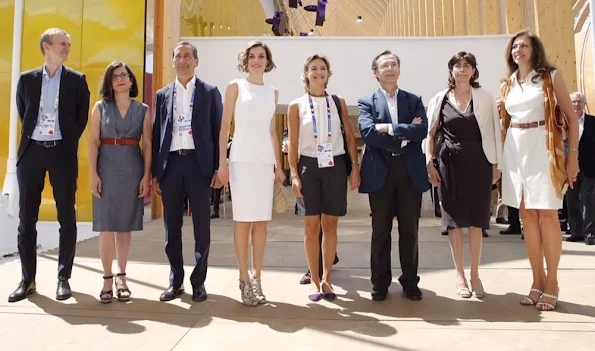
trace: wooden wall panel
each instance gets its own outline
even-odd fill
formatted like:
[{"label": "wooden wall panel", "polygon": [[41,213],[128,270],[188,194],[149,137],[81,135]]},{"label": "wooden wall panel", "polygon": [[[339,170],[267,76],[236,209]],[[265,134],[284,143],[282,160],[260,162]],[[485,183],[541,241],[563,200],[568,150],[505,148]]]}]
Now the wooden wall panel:
[{"label": "wooden wall panel", "polygon": [[477,35],[481,34],[480,13],[479,0],[466,0],[466,12],[467,16],[466,27],[468,35]]},{"label": "wooden wall panel", "polygon": [[466,34],[466,17],[467,17],[465,5],[465,0],[455,0],[453,4],[454,31],[454,35],[460,36]]},{"label": "wooden wall panel", "polygon": [[420,35],[423,36],[428,36],[428,32],[427,23],[428,25],[427,19],[426,4],[426,0],[419,0],[420,16]]},{"label": "wooden wall panel", "polygon": [[430,36],[435,36],[435,21],[434,4],[434,0],[425,0],[426,12],[427,13],[426,17],[427,35]]},{"label": "wooden wall panel", "polygon": [[413,31],[412,35],[415,36],[419,36],[420,34],[420,21],[419,4],[419,0],[411,0],[412,2],[412,16],[411,16],[413,27]]},{"label": "wooden wall panel", "polygon": [[454,35],[454,27],[453,4],[453,0],[442,0],[442,14],[443,20],[444,36],[450,36]]},{"label": "wooden wall panel", "polygon": [[511,34],[515,33],[519,31],[523,28],[522,7],[522,0],[506,0],[506,18],[505,16],[506,24],[506,33]]},{"label": "wooden wall panel", "polygon": [[433,0],[434,16],[434,35],[437,36],[444,36],[443,21],[442,4],[442,0]]},{"label": "wooden wall panel", "polygon": [[484,29],[483,34],[487,35],[494,34],[500,34],[500,29],[499,4],[498,0],[483,0]]}]

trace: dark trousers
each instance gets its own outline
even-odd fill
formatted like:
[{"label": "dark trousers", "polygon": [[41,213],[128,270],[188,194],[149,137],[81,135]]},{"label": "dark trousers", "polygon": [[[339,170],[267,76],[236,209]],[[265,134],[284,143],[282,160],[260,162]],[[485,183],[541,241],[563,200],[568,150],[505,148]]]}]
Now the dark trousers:
[{"label": "dark trousers", "polygon": [[183,156],[171,152],[168,159],[167,167],[160,183],[162,194],[166,240],[165,250],[170,264],[170,272],[169,283],[174,286],[180,286],[184,280],[182,241],[183,209],[184,195],[187,195],[192,211],[192,218],[195,243],[194,247],[195,267],[190,277],[190,281],[193,287],[200,287],[206,279],[208,259],[210,244],[210,200],[211,194],[210,179],[203,176],[199,168],[195,153]]},{"label": "dark trousers", "polygon": [[218,214],[219,212],[220,204],[221,194],[223,187],[219,188],[220,189],[214,188],[212,190],[212,198],[213,208],[213,212]]},{"label": "dark trousers", "polygon": [[595,178],[589,178],[581,172],[578,177],[578,179],[574,184],[574,189],[567,188],[566,199],[568,210],[568,218],[573,237],[586,237],[590,235],[595,235]]},{"label": "dark trousers", "polygon": [[63,144],[50,148],[43,147],[32,143],[21,158],[17,166],[17,175],[20,195],[19,206],[18,249],[21,261],[23,281],[34,281],[36,276],[36,258],[37,236],[36,224],[38,220],[42,192],[44,188],[46,172],[48,173],[56,205],[58,221],[60,225],[59,238],[58,279],[70,279],[75,253],[77,234],[75,206],[76,183],[78,172],[78,166],[76,157],[71,157]]},{"label": "dark trousers", "polygon": [[520,229],[521,225],[520,226],[519,209],[509,206],[508,207],[508,222],[511,227]]},{"label": "dark trousers", "polygon": [[386,290],[392,281],[391,260],[391,234],[395,212],[398,221],[399,243],[399,253],[402,272],[399,282],[406,288],[416,286],[419,281],[418,270],[418,230],[421,205],[422,193],[416,189],[408,174],[404,156],[397,156],[388,158],[389,169],[385,183],[380,191],[369,194],[369,200],[372,213],[371,273],[371,280],[375,290],[381,291]]}]

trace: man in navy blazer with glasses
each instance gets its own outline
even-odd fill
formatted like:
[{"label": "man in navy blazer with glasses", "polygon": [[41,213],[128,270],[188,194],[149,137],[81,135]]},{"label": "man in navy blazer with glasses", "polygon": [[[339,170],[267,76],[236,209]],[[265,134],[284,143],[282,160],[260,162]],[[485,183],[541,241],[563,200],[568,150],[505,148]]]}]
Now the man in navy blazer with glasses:
[{"label": "man in navy blazer with glasses", "polygon": [[429,185],[425,160],[420,144],[427,134],[427,118],[421,98],[398,88],[398,80],[400,73],[400,58],[387,50],[376,56],[372,64],[372,71],[381,88],[371,95],[359,99],[359,127],[366,146],[362,160],[360,193],[368,193],[372,216],[371,279],[373,286],[372,299],[376,301],[385,300],[392,280],[391,261],[391,234],[395,212],[398,221],[399,241],[399,252],[402,274],[399,280],[408,299],[419,300],[423,297],[418,287],[418,228],[421,209],[422,193],[429,190]]}]

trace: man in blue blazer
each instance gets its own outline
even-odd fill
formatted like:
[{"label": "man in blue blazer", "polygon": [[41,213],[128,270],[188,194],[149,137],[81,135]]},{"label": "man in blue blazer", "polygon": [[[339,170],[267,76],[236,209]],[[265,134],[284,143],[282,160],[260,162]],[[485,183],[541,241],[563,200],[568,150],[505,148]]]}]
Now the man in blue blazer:
[{"label": "man in blue blazer", "polygon": [[210,202],[212,187],[220,187],[216,175],[218,167],[218,144],[222,113],[222,99],[217,87],[203,82],[195,76],[194,71],[198,64],[197,48],[189,42],[179,42],[173,51],[173,65],[177,74],[176,80],[156,93],[155,117],[153,127],[153,150],[152,155],[153,189],[156,194],[162,197],[163,203],[166,240],[165,250],[170,263],[169,287],[160,296],[160,301],[170,301],[184,292],[184,277],[182,247],[183,202],[186,195],[194,212],[192,216],[195,244],[194,249],[196,264],[190,278],[193,291],[192,300],[203,301],[208,297],[203,283],[206,279],[210,240]]},{"label": "man in blue blazer", "polygon": [[413,300],[421,300],[422,294],[418,287],[418,227],[421,208],[422,193],[429,190],[429,185],[425,160],[420,144],[427,134],[427,119],[423,103],[419,97],[398,88],[398,80],[400,73],[400,58],[389,51],[385,51],[375,57],[372,64],[372,72],[380,85],[380,89],[371,95],[359,99],[359,128],[366,145],[362,160],[360,193],[368,193],[372,215],[371,280],[373,285],[372,298],[376,301],[385,300],[392,280],[391,263],[391,232],[395,213],[398,221],[399,241],[399,251],[402,274],[399,280],[407,297]]}]

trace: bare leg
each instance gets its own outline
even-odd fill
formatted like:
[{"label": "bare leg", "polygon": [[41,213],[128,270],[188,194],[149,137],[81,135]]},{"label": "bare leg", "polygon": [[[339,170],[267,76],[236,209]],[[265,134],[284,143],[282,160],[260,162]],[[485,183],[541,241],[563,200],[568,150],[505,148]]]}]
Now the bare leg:
[{"label": "bare leg", "polygon": [[[314,216],[305,216],[304,220],[305,228],[305,232],[304,245],[306,258],[310,272],[318,272],[320,249],[320,242],[318,237],[320,234],[321,221],[320,216],[316,215]],[[316,290],[320,290],[320,280],[318,274],[311,274],[311,281]]]},{"label": "bare leg", "polygon": [[238,264],[239,271],[240,275],[240,281],[245,283],[249,283],[250,279],[248,271],[248,252],[249,240],[250,222],[235,222],[234,227],[234,242]]},{"label": "bare leg", "polygon": [[[115,237],[117,258],[118,264],[119,273],[126,273],[127,264],[130,251],[131,241],[131,232],[118,232]],[[116,278],[116,284],[118,288],[128,289],[126,280],[126,276],[121,275]],[[124,293],[125,297],[129,297],[129,293]]]},{"label": "bare leg", "polygon": [[252,260],[253,276],[260,280],[263,263],[266,243],[267,237],[267,226],[268,222],[264,221],[265,222],[254,222],[252,225],[251,235],[252,241]]},{"label": "bare leg", "polygon": [[449,230],[449,240],[451,251],[452,256],[456,271],[456,279],[455,281],[457,290],[457,294],[463,297],[470,297],[470,292],[469,292],[465,276],[464,265],[464,247],[463,230],[460,228],[457,228]]},{"label": "bare leg", "polygon": [[[547,269],[547,273],[543,292],[548,294],[558,296],[559,291],[558,286],[558,268],[561,256],[562,248],[562,240],[557,211],[553,210],[537,210],[540,223],[541,236]],[[549,297],[543,297],[540,301],[546,302],[555,305],[557,300]],[[542,305],[542,309],[547,310],[552,309]]]},{"label": "bare leg", "polygon": [[483,242],[482,233],[483,228],[474,227],[470,227],[469,230],[470,254],[471,262],[470,279],[472,290],[476,292],[476,297],[483,297],[483,289],[479,275],[479,267],[481,259],[482,249],[482,240]]},{"label": "bare leg", "polygon": [[[104,276],[113,276],[112,268],[115,252],[115,238],[113,232],[100,232],[99,239],[99,252],[104,272]],[[103,290],[107,291],[112,290],[112,286],[113,282],[111,279],[104,279],[104,283]]]},{"label": "bare leg", "polygon": [[[541,229],[539,223],[539,218],[537,210],[529,210],[525,208],[524,201],[521,201],[521,205],[519,212],[523,222],[525,243],[529,261],[532,269],[533,277],[532,289],[543,291],[545,284],[546,276],[544,268],[544,261],[541,233]],[[528,296],[533,302],[537,302],[541,294],[533,291],[532,290]],[[557,224],[558,228],[559,230],[559,224]]]},{"label": "bare leg", "polygon": [[322,227],[324,232],[322,245],[323,271],[322,284],[326,283],[327,288],[331,288],[326,292],[332,292],[332,278],[331,274],[336,252],[337,244],[337,233],[338,217],[322,214]]}]

